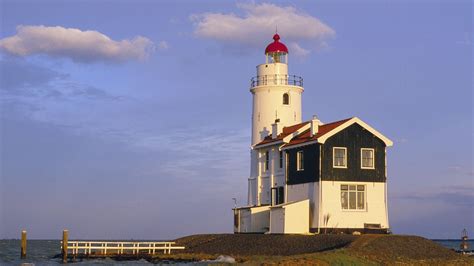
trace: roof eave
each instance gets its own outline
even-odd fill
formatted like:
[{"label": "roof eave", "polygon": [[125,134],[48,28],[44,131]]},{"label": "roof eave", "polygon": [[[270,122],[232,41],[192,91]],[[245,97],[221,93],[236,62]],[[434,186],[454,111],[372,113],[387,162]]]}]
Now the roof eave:
[{"label": "roof eave", "polygon": [[283,140],[279,140],[277,141],[273,141],[268,143],[262,144],[258,144],[253,146],[252,149],[258,149],[276,145],[284,143],[283,142]]},{"label": "roof eave", "polygon": [[393,146],[393,141],[392,141],[370,126],[366,123],[361,120],[357,117],[353,117],[347,121],[328,132],[322,136],[318,138],[318,142],[322,144],[324,144],[326,140],[351,125],[355,123],[359,124],[361,126],[383,141],[387,147]]},{"label": "roof eave", "polygon": [[315,140],[313,140],[300,143],[299,144],[289,145],[288,146],[284,145],[281,149],[282,150],[286,150],[294,148],[302,147],[305,146],[319,143],[317,139]]}]

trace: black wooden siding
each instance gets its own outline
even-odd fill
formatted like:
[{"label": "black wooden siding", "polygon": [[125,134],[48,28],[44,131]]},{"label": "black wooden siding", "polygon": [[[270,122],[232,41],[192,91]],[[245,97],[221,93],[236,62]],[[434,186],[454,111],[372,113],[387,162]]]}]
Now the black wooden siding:
[{"label": "black wooden siding", "polygon": [[[321,168],[322,180],[341,181],[353,181],[376,182],[385,182],[385,143],[381,140],[358,124],[353,124],[342,131],[331,137],[322,145],[322,155]],[[333,147],[347,147],[347,168],[333,168]],[[361,148],[373,148],[375,151],[375,169],[361,169]]]},{"label": "black wooden siding", "polygon": [[[291,149],[287,150],[288,161],[287,176],[287,184],[291,185],[319,181],[319,162],[320,148],[322,157],[321,164],[321,179],[325,181],[351,181],[374,182],[386,182],[385,169],[385,143],[374,135],[357,124],[353,124],[342,131],[331,137],[323,144],[314,144]],[[347,168],[333,168],[333,147],[347,147]],[[361,169],[361,148],[373,148],[375,151],[375,169]],[[304,171],[297,171],[297,151],[304,151]]]},{"label": "black wooden siding", "polygon": [[[309,145],[298,148],[287,150],[288,158],[287,180],[287,184],[291,185],[311,182],[315,182],[319,181],[319,144],[312,144],[314,145]],[[304,170],[297,171],[297,151],[303,151],[304,155]]]}]

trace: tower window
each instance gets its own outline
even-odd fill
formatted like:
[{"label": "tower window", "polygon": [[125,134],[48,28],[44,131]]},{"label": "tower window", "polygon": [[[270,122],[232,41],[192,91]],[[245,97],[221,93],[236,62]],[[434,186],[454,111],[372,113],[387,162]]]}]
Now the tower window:
[{"label": "tower window", "polygon": [[283,168],[283,151],[280,151],[279,154],[279,168]]},{"label": "tower window", "polygon": [[266,171],[268,171],[269,167],[269,151],[266,151],[265,154],[264,169]]},{"label": "tower window", "polygon": [[289,95],[288,93],[284,93],[283,96],[283,104],[285,105],[289,105]]}]

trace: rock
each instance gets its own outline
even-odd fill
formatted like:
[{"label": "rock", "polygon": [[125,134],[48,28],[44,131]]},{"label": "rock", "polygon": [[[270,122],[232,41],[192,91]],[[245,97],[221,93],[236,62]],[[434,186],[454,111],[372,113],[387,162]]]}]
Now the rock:
[{"label": "rock", "polygon": [[225,263],[234,263],[236,262],[234,258],[229,256],[221,255],[217,257],[214,261],[214,262]]}]

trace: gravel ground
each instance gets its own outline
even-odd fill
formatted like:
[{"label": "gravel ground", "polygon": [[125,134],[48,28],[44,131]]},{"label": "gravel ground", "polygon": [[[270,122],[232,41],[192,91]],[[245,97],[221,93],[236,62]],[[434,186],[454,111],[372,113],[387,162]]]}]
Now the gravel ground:
[{"label": "gravel ground", "polygon": [[176,239],[177,245],[181,245],[187,248],[179,253],[240,256],[288,256],[320,252],[322,251],[333,250],[345,247],[348,253],[371,259],[386,261],[405,259],[414,260],[447,259],[447,260],[460,258],[460,255],[430,240],[416,236],[392,235],[369,235],[355,236],[342,234],[314,235],[275,235],[253,234],[205,234],[201,235],[194,235]]},{"label": "gravel ground", "polygon": [[181,238],[174,240],[178,245],[187,247],[182,253],[221,254],[236,256],[267,255],[275,256],[276,255],[285,256],[317,252],[339,248],[347,246],[358,237],[350,235],[275,235],[253,234],[208,234],[206,235],[194,235]]},{"label": "gravel ground", "polygon": [[348,246],[350,251],[368,258],[379,258],[385,260],[393,261],[401,259],[423,260],[432,259],[457,259],[461,257],[459,254],[423,237],[416,236],[394,235],[366,235],[362,236]]}]

